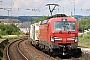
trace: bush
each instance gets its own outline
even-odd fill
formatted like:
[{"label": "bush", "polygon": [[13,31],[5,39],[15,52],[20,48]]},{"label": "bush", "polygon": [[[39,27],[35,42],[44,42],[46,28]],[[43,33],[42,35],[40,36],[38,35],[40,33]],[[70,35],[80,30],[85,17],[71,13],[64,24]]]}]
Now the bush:
[{"label": "bush", "polygon": [[88,34],[84,34],[83,37],[85,39],[89,39],[89,35]]},{"label": "bush", "polygon": [[0,34],[3,35],[15,35],[20,34],[19,30],[20,32],[19,28],[12,24],[8,24],[4,25],[5,24],[0,24]]},{"label": "bush", "polygon": [[79,36],[79,41],[78,42],[79,46],[90,47],[90,36],[89,38],[90,34],[83,34]]},{"label": "bush", "polygon": [[0,36],[1,39],[3,37],[1,36]]},{"label": "bush", "polygon": [[82,34],[78,36],[80,37],[78,38],[83,38],[83,34]]}]

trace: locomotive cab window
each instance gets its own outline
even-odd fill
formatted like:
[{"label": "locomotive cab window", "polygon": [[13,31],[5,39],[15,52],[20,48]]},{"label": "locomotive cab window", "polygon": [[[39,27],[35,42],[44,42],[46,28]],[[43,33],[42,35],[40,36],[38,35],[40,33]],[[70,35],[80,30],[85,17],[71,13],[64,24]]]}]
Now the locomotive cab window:
[{"label": "locomotive cab window", "polygon": [[66,21],[68,22],[57,21],[55,22],[54,23],[54,30],[56,31],[60,30],[58,31],[75,31],[75,23],[74,22],[70,22]]},{"label": "locomotive cab window", "polygon": [[41,24],[45,24],[49,21],[47,20],[45,20],[41,22]]}]

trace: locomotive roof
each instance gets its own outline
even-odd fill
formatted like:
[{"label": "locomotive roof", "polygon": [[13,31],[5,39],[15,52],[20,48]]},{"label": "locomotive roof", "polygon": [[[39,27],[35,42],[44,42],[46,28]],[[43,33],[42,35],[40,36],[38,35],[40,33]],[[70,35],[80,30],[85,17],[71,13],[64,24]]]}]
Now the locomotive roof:
[{"label": "locomotive roof", "polygon": [[69,17],[67,15],[63,14],[55,14],[57,15],[49,16],[47,19],[58,17]]},{"label": "locomotive roof", "polygon": [[67,15],[63,14],[55,14],[57,15],[50,16],[45,20],[44,20],[39,24],[44,24],[48,22],[49,20],[49,19],[57,17],[69,17]]},{"label": "locomotive roof", "polygon": [[[64,14],[57,14],[49,17],[45,20],[41,21],[40,25],[41,24],[45,24],[49,22],[48,21],[52,18],[61,17],[68,17],[70,16],[68,16]],[[70,18],[69,20],[69,21],[73,19]]]}]

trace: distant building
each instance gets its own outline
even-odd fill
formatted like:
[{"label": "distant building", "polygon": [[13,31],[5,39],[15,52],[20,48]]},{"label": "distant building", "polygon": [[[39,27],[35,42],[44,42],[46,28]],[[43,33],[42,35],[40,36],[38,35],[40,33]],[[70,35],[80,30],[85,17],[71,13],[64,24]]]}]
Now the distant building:
[{"label": "distant building", "polygon": [[26,34],[30,32],[30,28],[31,22],[23,22],[22,24],[18,25],[18,26],[21,31],[22,32]]},{"label": "distant building", "polygon": [[30,27],[31,22],[23,22],[23,23],[18,19],[0,19],[0,23],[7,24],[13,24],[17,26],[20,30],[22,32],[26,34],[27,33],[29,33]]},{"label": "distant building", "polygon": [[17,26],[18,24],[23,23],[18,19],[10,19],[6,18],[8,19],[0,19],[0,23],[9,24],[13,24]]}]

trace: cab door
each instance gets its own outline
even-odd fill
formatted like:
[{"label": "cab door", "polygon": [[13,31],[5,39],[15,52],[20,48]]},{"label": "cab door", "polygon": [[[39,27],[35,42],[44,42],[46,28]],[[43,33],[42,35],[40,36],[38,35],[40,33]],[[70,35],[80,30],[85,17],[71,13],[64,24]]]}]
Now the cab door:
[{"label": "cab door", "polygon": [[47,27],[47,20],[43,20],[45,21],[42,21],[39,28],[40,28],[40,33],[39,37],[40,39],[39,40],[47,41],[48,30]]}]

